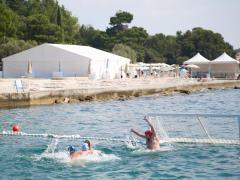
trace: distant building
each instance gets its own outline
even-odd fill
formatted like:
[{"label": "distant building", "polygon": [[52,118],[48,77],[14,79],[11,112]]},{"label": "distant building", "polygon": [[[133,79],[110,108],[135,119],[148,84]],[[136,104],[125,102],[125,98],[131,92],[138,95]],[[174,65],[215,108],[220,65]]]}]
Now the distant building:
[{"label": "distant building", "polygon": [[87,46],[72,45],[56,44],[48,44],[46,43],[21,52],[4,58],[2,59],[3,65],[3,77],[8,78],[16,78],[26,76],[30,70],[32,77],[41,78],[51,78],[56,76],[65,77],[91,77],[92,79],[119,78],[121,77],[122,66],[123,67],[130,63],[130,59],[123,57],[107,52],[94,48]]},{"label": "distant building", "polygon": [[222,55],[215,59],[216,60],[211,61],[211,71],[212,77],[221,78],[229,78],[234,79],[239,73],[240,72],[239,67],[239,61],[231,57],[224,52]]},{"label": "distant building", "polygon": [[225,53],[224,53],[220,56],[214,60],[210,61],[205,58],[198,53],[195,56],[188,60],[184,62],[184,65],[196,65],[199,67],[195,69],[191,69],[193,78],[194,77],[204,77],[209,74],[212,76],[210,77],[221,78],[227,78],[234,79],[239,73],[240,72],[239,67],[239,61],[238,61],[235,59],[234,59]]}]

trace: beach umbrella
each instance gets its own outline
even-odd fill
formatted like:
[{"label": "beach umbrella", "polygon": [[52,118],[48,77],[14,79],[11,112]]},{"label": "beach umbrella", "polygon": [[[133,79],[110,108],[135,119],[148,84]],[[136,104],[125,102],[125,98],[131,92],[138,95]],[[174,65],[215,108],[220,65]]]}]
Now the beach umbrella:
[{"label": "beach umbrella", "polygon": [[28,62],[28,66],[27,71],[28,75],[32,75],[32,63],[30,59]]},{"label": "beach umbrella", "polygon": [[121,79],[123,76],[123,66],[122,65],[120,70],[121,72]]},{"label": "beach umbrella", "polygon": [[89,61],[88,68],[88,74],[91,74],[92,73],[91,66],[91,61]]},{"label": "beach umbrella", "polygon": [[200,67],[194,64],[190,64],[185,66],[186,68],[195,69],[199,69]]},{"label": "beach umbrella", "polygon": [[192,78],[193,76],[192,68],[193,69],[199,69],[200,67],[194,64],[190,64],[185,66],[187,68],[189,68],[191,76]]},{"label": "beach umbrella", "polygon": [[106,74],[108,72],[109,66],[109,59],[107,59],[106,64]]},{"label": "beach umbrella", "polygon": [[124,71],[127,75],[128,71],[128,64],[126,64],[125,67]]},{"label": "beach umbrella", "polygon": [[61,62],[59,60],[59,72],[61,72]]},{"label": "beach umbrella", "polygon": [[152,64],[150,64],[149,69],[150,75],[152,72]]}]

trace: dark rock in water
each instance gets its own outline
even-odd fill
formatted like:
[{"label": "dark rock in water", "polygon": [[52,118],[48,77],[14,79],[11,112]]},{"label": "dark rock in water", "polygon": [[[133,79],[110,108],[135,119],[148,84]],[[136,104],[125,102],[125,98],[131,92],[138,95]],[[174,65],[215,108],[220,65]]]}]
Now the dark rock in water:
[{"label": "dark rock in water", "polygon": [[117,99],[120,101],[125,101],[126,99],[126,97],[125,96],[121,96]]},{"label": "dark rock in water", "polygon": [[57,99],[53,102],[56,104],[60,104],[62,102],[58,99]]},{"label": "dark rock in water", "polygon": [[86,96],[85,99],[87,101],[93,101],[94,100],[93,96]]},{"label": "dark rock in water", "polygon": [[240,89],[240,87],[235,86],[234,89]]},{"label": "dark rock in water", "polygon": [[189,94],[190,94],[190,91],[188,90],[179,90],[180,93]]},{"label": "dark rock in water", "polygon": [[81,101],[85,101],[85,98],[83,97],[79,97],[78,100]]}]

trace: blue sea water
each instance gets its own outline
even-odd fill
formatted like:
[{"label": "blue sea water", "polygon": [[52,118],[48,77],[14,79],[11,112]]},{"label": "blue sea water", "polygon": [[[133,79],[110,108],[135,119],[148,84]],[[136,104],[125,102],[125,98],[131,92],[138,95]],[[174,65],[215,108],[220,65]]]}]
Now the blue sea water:
[{"label": "blue sea water", "polygon": [[[26,137],[22,137],[0,136],[0,179],[240,179],[240,149],[239,145],[176,144],[168,145],[163,145],[162,150],[153,152],[141,148],[133,149],[122,143],[99,141],[94,141],[95,149],[99,150],[103,153],[100,156],[95,154],[90,157],[83,158],[78,160],[70,160],[66,151],[68,145],[73,145],[79,148],[82,140],[63,140],[53,141],[49,139]],[[129,135],[130,128],[134,127],[143,131],[147,128],[146,123],[142,120],[144,115],[148,113],[199,113],[222,114],[239,114],[240,96],[240,89],[229,89],[227,90],[218,90],[195,93],[188,95],[182,94],[178,94],[171,96],[152,96],[135,98],[124,101],[88,102],[73,104],[65,104],[49,106],[39,106],[26,108],[8,109],[0,110],[0,130],[10,130],[13,123],[17,124],[21,127],[21,131],[28,133],[42,133],[63,134],[67,135],[76,134],[87,136],[117,138],[124,138]],[[235,131],[230,125],[228,131]],[[219,131],[219,136],[222,135]]]}]

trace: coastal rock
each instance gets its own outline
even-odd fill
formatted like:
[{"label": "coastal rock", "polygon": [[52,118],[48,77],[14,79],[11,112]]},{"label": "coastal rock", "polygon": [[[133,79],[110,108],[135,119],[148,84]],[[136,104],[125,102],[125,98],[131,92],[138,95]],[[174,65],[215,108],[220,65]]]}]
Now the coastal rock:
[{"label": "coastal rock", "polygon": [[[51,84],[51,80],[45,80],[31,79],[32,82],[28,82],[34,87],[28,88],[30,89],[35,87],[36,91],[27,91],[27,90],[23,93],[17,93],[14,90],[10,91],[5,89],[11,89],[11,87],[0,89],[0,108],[11,108],[38,105],[56,104],[63,103],[81,102],[82,101],[109,100],[114,99],[122,101],[135,97],[158,94],[159,95],[171,95],[177,92],[188,94],[194,92],[206,90],[231,88],[238,89],[240,88],[240,81],[234,80],[214,80],[206,82],[198,82],[193,80],[189,81],[184,81],[177,79],[158,79],[140,80],[136,79],[126,80],[109,80],[108,82],[96,81],[97,82],[89,81],[68,80],[64,80],[65,86],[61,89],[49,89],[44,88],[46,83]],[[7,79],[6,79],[5,82],[12,81]]]}]

